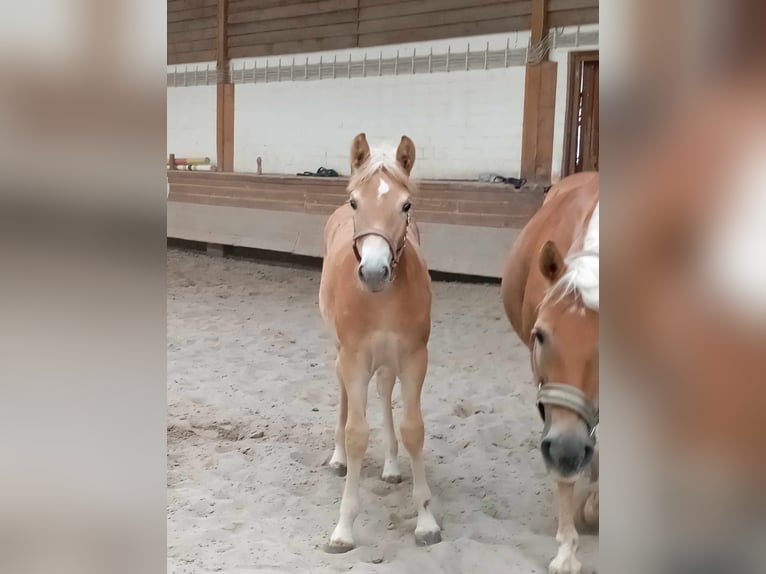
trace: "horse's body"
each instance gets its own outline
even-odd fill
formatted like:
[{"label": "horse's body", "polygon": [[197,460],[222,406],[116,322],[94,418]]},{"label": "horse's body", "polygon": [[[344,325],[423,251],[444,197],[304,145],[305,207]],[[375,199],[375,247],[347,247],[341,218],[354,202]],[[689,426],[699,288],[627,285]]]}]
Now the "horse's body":
[{"label": "horse's body", "polygon": [[[510,251],[503,276],[502,293],[505,311],[516,333],[530,349],[534,374],[540,388],[539,399],[545,426],[541,447],[546,464],[556,474],[558,485],[558,533],[559,551],[549,567],[552,573],[575,573],[581,570],[575,554],[579,537],[574,525],[574,482],[593,457],[595,445],[593,436],[597,419],[598,379],[598,174],[584,173],[566,178],[550,189],[543,205],[522,231]],[[585,503],[584,516],[591,523],[598,521],[598,492],[596,487]]]},{"label": "horse's body", "polygon": [[340,386],[340,405],[335,437],[335,449],[329,465],[346,478],[339,520],[326,549],[331,552],[343,552],[353,548],[353,522],[359,511],[359,484],[362,461],[368,445],[369,428],[366,419],[367,392],[370,379],[377,373],[377,386],[384,413],[386,456],[382,479],[389,482],[401,482],[397,459],[398,447],[392,415],[391,396],[397,377],[400,381],[404,412],[400,428],[402,441],[411,458],[413,475],[413,494],[418,510],[416,540],[423,545],[440,541],[440,530],[429,508],[431,494],[426,480],[423,459],[424,427],[420,409],[420,397],[428,362],[428,343],[430,332],[431,291],[428,269],[419,249],[419,233],[409,211],[412,186],[408,176],[414,162],[415,149],[408,137],[403,139],[395,155],[370,151],[363,133],[352,144],[352,176],[349,186],[350,201],[332,214],[325,228],[325,252],[319,296],[322,316],[336,336],[338,351],[336,371]]}]

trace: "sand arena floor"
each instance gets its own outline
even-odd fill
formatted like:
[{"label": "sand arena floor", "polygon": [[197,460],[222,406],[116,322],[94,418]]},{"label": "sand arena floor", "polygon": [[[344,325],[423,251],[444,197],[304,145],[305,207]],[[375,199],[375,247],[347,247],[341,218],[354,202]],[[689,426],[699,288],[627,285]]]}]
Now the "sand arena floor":
[{"label": "sand arena floor", "polygon": [[[370,444],[362,473],[361,512],[355,524],[356,549],[340,556],[322,551],[336,521],[344,481],[324,466],[332,451],[337,395],[333,366],[334,345],[321,320],[317,304],[320,272],[170,249],[167,256],[168,456],[168,573],[224,572],[229,573],[331,573],[335,572],[509,574],[543,573],[556,550],[553,490],[537,448],[541,424],[534,407],[535,387],[531,382],[527,350],[518,341],[502,312],[498,285],[435,282],[429,371],[422,396],[426,431],[425,456],[435,513],[443,528],[443,543],[424,549],[414,543],[415,509],[411,497],[411,476],[406,451],[400,447],[401,485],[380,481],[383,459],[380,405],[372,383],[368,411],[371,429]],[[582,535],[579,556],[586,572],[593,572],[598,549],[597,537]],[[398,385],[394,392],[394,417],[397,422],[401,412]]]}]

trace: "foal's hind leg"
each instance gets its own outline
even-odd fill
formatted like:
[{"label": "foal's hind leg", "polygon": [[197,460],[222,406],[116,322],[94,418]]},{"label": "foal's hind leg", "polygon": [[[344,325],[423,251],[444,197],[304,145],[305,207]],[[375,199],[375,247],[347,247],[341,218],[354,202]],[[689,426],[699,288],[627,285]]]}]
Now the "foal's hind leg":
[{"label": "foal's hind leg", "polygon": [[328,465],[340,476],[345,476],[347,471],[347,465],[345,439],[345,429],[348,412],[348,400],[341,373],[340,366],[340,356],[336,360],[336,372],[339,385],[339,404],[338,419],[335,429],[335,445],[333,454]]},{"label": "foal's hind leg", "polygon": [[440,529],[429,507],[431,502],[431,492],[426,479],[423,457],[424,427],[420,405],[421,392],[427,369],[428,357],[428,349],[424,346],[406,359],[400,376],[402,396],[404,404],[404,414],[400,429],[403,443],[410,456],[413,476],[413,498],[417,508],[418,516],[415,532],[416,542],[420,545],[434,544],[441,541]]},{"label": "foal's hind leg", "polygon": [[382,480],[393,483],[399,483],[402,479],[397,459],[398,453],[398,441],[395,433],[394,426],[392,408],[392,394],[396,379],[394,374],[389,368],[381,367],[377,374],[377,388],[383,411],[384,425],[384,431],[386,454],[382,476]]}]

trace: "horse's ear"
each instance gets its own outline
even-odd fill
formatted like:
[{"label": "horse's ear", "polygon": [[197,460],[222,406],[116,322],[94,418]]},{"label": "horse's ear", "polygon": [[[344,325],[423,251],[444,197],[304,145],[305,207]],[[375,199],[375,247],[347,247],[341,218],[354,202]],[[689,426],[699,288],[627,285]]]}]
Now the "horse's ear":
[{"label": "horse's ear", "polygon": [[540,252],[539,262],[540,270],[544,277],[550,281],[555,282],[563,275],[565,266],[563,258],[558,249],[553,241],[548,240],[543,246]]},{"label": "horse's ear", "polygon": [[352,173],[364,164],[370,156],[370,148],[366,138],[366,133],[360,133],[352,140],[351,151],[351,167]]},{"label": "horse's ear", "polygon": [[399,163],[409,175],[414,165],[416,152],[414,143],[408,136],[404,135],[402,137],[396,153],[396,158]]}]

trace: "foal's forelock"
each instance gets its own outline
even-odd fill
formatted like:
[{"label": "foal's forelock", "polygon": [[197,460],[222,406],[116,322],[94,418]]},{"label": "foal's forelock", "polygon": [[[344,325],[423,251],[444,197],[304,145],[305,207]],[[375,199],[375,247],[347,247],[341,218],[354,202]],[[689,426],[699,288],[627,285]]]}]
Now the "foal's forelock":
[{"label": "foal's forelock", "polygon": [[386,175],[390,182],[401,187],[411,195],[415,193],[416,189],[414,183],[409,176],[396,159],[396,151],[385,148],[377,148],[372,150],[370,156],[366,162],[352,173],[347,189],[349,193],[361,187],[372,179],[375,175],[380,173]]}]

